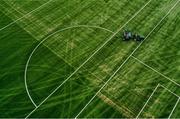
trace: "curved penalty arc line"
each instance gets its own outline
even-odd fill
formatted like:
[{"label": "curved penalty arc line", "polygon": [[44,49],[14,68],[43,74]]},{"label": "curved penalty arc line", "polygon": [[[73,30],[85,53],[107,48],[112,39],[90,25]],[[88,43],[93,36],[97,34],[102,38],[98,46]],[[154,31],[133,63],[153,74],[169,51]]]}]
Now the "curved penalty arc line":
[{"label": "curved penalty arc line", "polygon": [[28,96],[30,100],[35,107],[37,107],[37,105],[34,101],[31,95],[30,94],[27,84],[27,74],[28,66],[32,57],[34,53],[39,47],[43,42],[44,42],[50,37],[56,34],[56,33],[60,33],[59,32],[74,28],[84,28],[82,27],[87,28],[94,28],[101,29],[107,31],[111,33],[115,33],[114,32],[110,30],[99,26],[95,26],[83,25],[75,25],[77,26],[72,26],[68,27],[58,30],[55,32],[54,32],[45,38],[40,42],[39,43],[32,51],[28,58],[28,59],[25,66],[24,77],[25,88]]}]

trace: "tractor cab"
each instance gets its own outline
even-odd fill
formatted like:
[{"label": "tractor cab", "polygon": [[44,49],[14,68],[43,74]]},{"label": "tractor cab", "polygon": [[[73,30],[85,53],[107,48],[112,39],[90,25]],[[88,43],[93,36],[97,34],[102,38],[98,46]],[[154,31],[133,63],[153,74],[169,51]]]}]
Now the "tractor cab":
[{"label": "tractor cab", "polygon": [[126,30],[123,32],[123,40],[126,41],[131,40],[133,38],[133,34],[130,32]]},{"label": "tractor cab", "polygon": [[145,39],[144,36],[137,34],[138,33],[133,34],[131,31],[125,30],[123,33],[123,41],[135,40],[136,41],[143,41]]}]

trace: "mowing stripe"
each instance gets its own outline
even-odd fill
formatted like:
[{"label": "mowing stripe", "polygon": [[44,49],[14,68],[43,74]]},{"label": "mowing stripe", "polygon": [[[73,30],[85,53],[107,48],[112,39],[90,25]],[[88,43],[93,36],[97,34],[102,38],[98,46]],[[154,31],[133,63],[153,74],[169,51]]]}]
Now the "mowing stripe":
[{"label": "mowing stripe", "polygon": [[43,42],[44,42],[50,37],[54,35],[59,32],[74,28],[81,28],[79,27],[84,28],[94,28],[101,29],[107,31],[111,33],[115,33],[114,32],[108,29],[102,27],[96,26],[82,25],[75,25],[77,26],[72,26],[68,27],[58,30],[55,32],[51,34],[45,38],[40,42],[39,43],[32,51],[31,54],[30,54],[25,66],[24,77],[25,88],[28,96],[30,100],[36,108],[37,106],[37,105],[34,101],[30,94],[27,83],[27,72],[30,61],[32,57],[36,50],[40,47]]},{"label": "mowing stripe", "polygon": [[137,50],[144,42],[151,34],[161,23],[169,14],[175,7],[179,2],[180,0],[178,0],[173,6],[167,13],[156,25],[149,33],[145,38],[144,41],[141,42],[135,49],[127,58],[120,66],[111,76],[106,82],[96,93],[85,106],[78,114],[75,118],[77,118],[84,110],[93,100],[97,95],[108,83],[116,74],[122,67],[130,58]]},{"label": "mowing stripe", "polygon": [[163,85],[159,84],[158,85],[155,89],[151,95],[148,99],[147,101],[140,111],[136,118],[137,119],[140,115],[149,101],[157,89],[157,88],[161,86],[163,88],[177,97],[178,97],[178,99],[169,117],[169,119],[174,110],[176,106],[179,101],[180,97],[165,87]]},{"label": "mowing stripe", "polygon": [[179,84],[170,78],[161,73],[148,65],[137,58],[133,56],[130,56],[139,62],[140,63],[152,70],[165,78],[172,82],[178,86],[180,86],[180,84]]},{"label": "mowing stripe", "polygon": [[35,9],[33,10],[21,17],[7,25],[1,28],[0,27],[0,31],[1,31],[8,27],[12,25],[18,21],[22,19],[32,13],[40,9],[53,0],[49,0],[49,1],[41,5]]},{"label": "mowing stripe", "polygon": [[158,84],[155,89],[154,89],[152,93],[148,99],[145,104],[140,111],[136,117],[136,119],[140,116],[141,112],[142,112],[149,101],[154,94],[157,89],[159,86],[159,84]]},{"label": "mowing stripe", "polygon": [[164,86],[160,84],[159,83],[160,86],[175,96],[179,98],[180,98],[180,96],[179,96]]},{"label": "mowing stripe", "polygon": [[[148,99],[147,101],[139,113],[136,118],[137,119],[141,113],[144,109],[147,104],[154,93],[157,89],[155,89],[152,94]],[[180,97],[165,87],[162,85],[160,84],[159,83],[157,88],[160,86],[166,90],[171,93],[177,97],[178,97],[179,100]]]},{"label": "mowing stripe", "polygon": [[53,92],[49,94],[36,108],[29,113],[26,117],[27,118],[38,108],[50,97],[64,84],[74,75],[77,71],[89,61],[92,57],[106,45],[113,37],[119,33],[120,30],[121,32],[122,28],[123,28],[134,18],[149,4],[152,0],[149,0],[146,4],[135,13],[128,21],[115,32],[108,40],[105,40],[107,41],[103,43],[90,57],[77,68],[70,76],[66,79],[53,91],[51,91]]},{"label": "mowing stripe", "polygon": [[170,114],[168,118],[169,119],[171,118],[171,116],[176,108],[180,100],[180,99],[179,97],[175,105]]}]

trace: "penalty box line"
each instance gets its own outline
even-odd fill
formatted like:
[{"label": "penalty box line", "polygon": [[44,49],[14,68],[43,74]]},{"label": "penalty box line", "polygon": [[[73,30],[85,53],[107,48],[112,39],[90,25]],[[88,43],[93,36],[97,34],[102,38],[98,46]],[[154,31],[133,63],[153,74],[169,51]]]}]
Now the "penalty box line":
[{"label": "penalty box line", "polygon": [[179,97],[176,103],[171,112],[168,118],[169,119],[170,119],[172,115],[178,104],[180,100],[180,99]]},{"label": "penalty box line", "polygon": [[77,118],[85,109],[94,99],[98,94],[108,83],[116,74],[122,67],[130,58],[138,49],[144,42],[145,40],[146,42],[146,40],[153,32],[161,23],[170,13],[176,6],[179,2],[180,0],[178,0],[169,10],[166,14],[166,16],[165,14],[162,18],[155,26],[148,34],[145,38],[133,51],[125,60],[119,67],[111,76],[106,82],[95,94],[89,101],[82,109],[76,116],[75,118]]},{"label": "penalty box line", "polygon": [[48,1],[47,2],[43,4],[31,11],[21,17],[17,19],[5,26],[1,28],[0,27],[0,31],[1,31],[12,25],[18,21],[29,15],[34,12],[35,12],[43,7],[47,4],[51,2],[52,1],[54,0],[50,0]]},{"label": "penalty box line", "polygon": [[158,88],[160,87],[164,88],[164,89],[172,94],[178,98],[178,99],[174,107],[173,108],[173,109],[170,114],[168,118],[170,118],[176,107],[179,102],[180,98],[180,96],[179,96],[171,91],[167,88],[161,84],[158,84],[155,89],[154,89],[152,93],[142,108],[136,117],[136,119],[138,119],[140,115],[148,103],[149,101],[152,97]]},{"label": "penalty box line", "polygon": [[158,85],[160,86],[172,94],[178,98],[180,98],[180,96],[176,94],[161,84]]},{"label": "penalty box line", "polygon": [[155,88],[150,96],[140,111],[136,117],[136,119],[138,119],[138,118],[148,103],[152,96],[153,96],[157,89],[160,85],[158,84]]},{"label": "penalty box line", "polygon": [[[177,85],[178,86],[180,86],[180,84],[179,84],[170,78],[161,73],[148,65],[137,58],[133,56],[131,57],[133,58],[139,62],[140,63],[152,70],[162,76],[167,79],[171,82]],[[157,86],[161,86],[162,87],[169,92],[175,96],[179,98],[178,99],[170,114],[168,118],[169,119],[170,119],[170,118],[174,111],[179,102],[180,98],[180,96],[179,96],[164,86],[160,84]],[[141,113],[147,104],[145,104],[145,106],[144,105],[142,109],[136,118],[137,119],[139,117],[140,113]],[[151,97],[150,97],[147,102],[148,102]]]},{"label": "penalty box line", "polygon": [[169,116],[168,115],[168,119],[170,119],[172,115],[178,104],[180,100],[180,96],[176,94],[161,84],[159,86],[163,87],[163,88],[178,98],[175,105],[174,106]]},{"label": "penalty box line", "polygon": [[49,94],[38,106],[34,108],[35,109],[31,111],[25,118],[27,118],[38,108],[49,98],[64,84],[75,74],[76,74],[77,71],[79,71],[79,69],[87,63],[91,58],[105,46],[113,37],[114,39],[114,35],[115,37],[119,32],[120,31],[133,19],[148,5],[152,0],[148,0],[150,1],[146,2],[146,4],[137,11],[128,21],[117,30],[114,34],[101,45],[90,57],[77,68],[70,76],[66,79],[53,91],[51,91],[53,92]]},{"label": "penalty box line", "polygon": [[158,74],[169,80],[171,82],[175,84],[180,87],[180,84],[179,84],[170,78],[161,73],[155,69],[150,66],[139,59],[133,56],[130,56],[134,59],[148,68],[152,70]]}]

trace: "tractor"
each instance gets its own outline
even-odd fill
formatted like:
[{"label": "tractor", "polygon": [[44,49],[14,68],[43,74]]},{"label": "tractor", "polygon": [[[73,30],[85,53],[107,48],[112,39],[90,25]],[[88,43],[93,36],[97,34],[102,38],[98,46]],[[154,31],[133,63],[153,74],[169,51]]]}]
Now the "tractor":
[{"label": "tractor", "polygon": [[133,34],[131,31],[125,30],[123,33],[123,41],[135,40],[136,41],[143,41],[145,39],[144,36],[140,35],[136,33],[137,34]]},{"label": "tractor", "polygon": [[123,39],[124,41],[128,41],[132,39],[133,38],[133,34],[129,31],[125,30],[123,34]]}]

